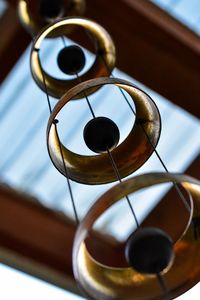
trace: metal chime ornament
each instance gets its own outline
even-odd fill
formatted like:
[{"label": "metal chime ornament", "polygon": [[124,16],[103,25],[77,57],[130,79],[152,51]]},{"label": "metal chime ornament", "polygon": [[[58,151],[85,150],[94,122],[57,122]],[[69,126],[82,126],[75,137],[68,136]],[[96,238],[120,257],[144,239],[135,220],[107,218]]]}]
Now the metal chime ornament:
[{"label": "metal chime ornament", "polygon": [[[44,92],[47,86],[48,94],[53,97],[58,98],[62,97],[66,91],[77,85],[82,81],[85,81],[89,79],[94,78],[105,76],[109,76],[112,70],[115,66],[115,47],[112,40],[110,36],[105,29],[94,21],[83,18],[74,17],[60,20],[53,23],[44,28],[36,37],[33,43],[30,60],[32,76],[37,84]],[[81,76],[74,79],[69,79],[63,80],[55,78],[45,72],[41,65],[39,55],[39,51],[42,45],[43,40],[51,35],[55,37],[64,36],[68,35],[68,30],[73,26],[80,27],[84,29],[89,32],[90,36],[94,38],[94,43],[96,50],[96,57],[94,62],[90,69],[86,73]],[[97,87],[92,89],[87,93],[88,95],[92,93],[97,90]],[[80,93],[78,99],[83,97],[84,95]],[[45,77],[45,86],[44,84],[43,77]]]},{"label": "metal chime ornament", "polygon": [[[190,213],[186,208],[178,197],[173,203],[168,200],[164,202],[161,201],[155,209],[149,214],[144,222],[141,226],[142,230],[148,228],[147,237],[149,236],[149,229],[156,226],[157,228],[151,232],[151,238],[162,230],[162,233],[158,235],[158,238],[162,237],[167,248],[162,254],[167,262],[162,271],[165,280],[169,295],[169,299],[174,299],[189,289],[194,285],[199,282],[200,274],[200,241],[195,238],[193,225],[191,221],[195,217],[200,217],[200,182],[191,177],[179,174],[163,173],[150,173],[137,176],[122,182],[112,188],[98,199],[80,223],[75,237],[73,253],[73,266],[76,279],[89,299],[103,299],[101,300],[114,299],[128,300],[137,299],[163,299],[163,294],[158,284],[157,277],[152,275],[151,268],[147,269],[150,264],[148,255],[143,257],[142,264],[146,262],[144,266],[138,263],[134,264],[144,271],[139,273],[135,268],[131,268],[127,266],[116,266],[106,265],[99,261],[88,252],[86,240],[91,231],[94,224],[101,215],[114,204],[126,196],[139,190],[158,184],[172,182],[180,184],[190,193],[191,197],[188,204],[191,208]],[[149,257],[154,260],[153,270],[160,261],[160,253],[156,253],[158,255]],[[166,236],[172,241],[173,245],[174,254],[170,253],[170,242]],[[137,236],[141,228],[135,231],[136,239],[144,236]],[[131,254],[134,258],[134,246]],[[144,252],[143,248],[139,251]],[[136,248],[136,256],[138,254]],[[145,252],[149,252],[147,248]]]},{"label": "metal chime ornament", "polygon": [[[55,20],[63,17],[72,16],[80,16],[84,14],[85,10],[85,0],[43,0],[39,1],[25,0],[19,0],[18,5],[18,12],[20,20],[25,29],[33,36],[34,36],[43,29],[43,27]],[[51,37],[55,37],[52,34]]]},{"label": "metal chime ornament", "polygon": [[[47,145],[50,157],[54,165],[66,178],[78,228],[75,237],[73,249],[73,268],[75,277],[86,298],[96,300],[144,300],[173,299],[186,291],[200,281],[200,243],[194,226],[195,220],[200,219],[200,182],[188,176],[169,173],[158,153],[156,147],[160,137],[161,125],[160,115],[157,106],[148,94],[130,82],[121,79],[110,77],[116,61],[115,47],[111,37],[102,26],[91,20],[80,17],[85,9],[85,2],[81,0],[42,0],[38,1],[20,0],[18,7],[20,19],[23,25],[32,35],[36,35],[32,46],[30,60],[32,77],[40,88],[46,93],[50,112],[50,116],[47,128]],[[124,245],[124,251],[118,255],[125,265],[109,265],[95,257],[89,246],[89,241],[92,237],[91,232],[94,224],[103,213],[124,197],[128,203],[137,227]],[[72,152],[61,143],[57,128],[57,118],[59,113],[70,101],[85,98],[93,117],[85,126],[83,134],[85,142],[89,149],[98,154],[87,156]],[[76,45],[64,46],[57,57],[57,64],[63,73],[72,75],[72,79],[61,80],[47,73],[43,68],[39,55],[44,39],[68,36],[76,27],[83,28],[92,39],[96,50],[94,63],[84,74],[78,75],[84,68],[86,59],[82,48]],[[135,116],[135,121],[130,132],[125,140],[119,145],[120,130],[113,121],[103,116],[96,118],[89,101],[88,96],[95,92],[104,85],[113,85],[118,87],[130,108]],[[139,190],[159,184],[170,182],[176,187],[178,197],[173,202],[169,200],[161,201],[146,217],[140,225],[133,209],[129,196]],[[95,202],[81,222],[79,221],[73,196],[70,180],[89,185],[102,184],[119,180],[118,184],[110,189]],[[131,174],[143,165],[149,158],[154,151],[165,169],[166,173],[152,173],[136,176],[124,181],[122,179]],[[60,99],[52,110],[49,100],[49,96]],[[124,92],[128,93],[135,106],[135,112],[127,99]],[[190,197],[185,198],[182,188],[186,190]]]},{"label": "metal chime ornament", "polygon": [[[60,141],[56,130],[54,121],[60,111],[69,101],[79,97],[80,95],[103,85],[111,84],[115,85],[128,92],[136,108],[136,119],[131,131],[123,143],[111,150],[112,155],[118,167],[121,177],[125,177],[132,173],[142,165],[150,156],[153,152],[153,148],[146,138],[140,125],[140,122],[143,122],[143,128],[147,133],[153,145],[156,146],[160,135],[160,116],[157,107],[151,98],[139,88],[132,84],[124,80],[106,77],[104,78],[91,79],[76,86],[66,93],[59,101],[54,108],[50,117],[47,129],[47,143],[50,156],[56,168],[63,174],[65,174],[65,172],[59,147]],[[109,159],[107,151],[103,151],[100,155],[86,156],[77,154],[66,148],[61,144],[63,154],[65,163],[68,167],[68,172],[70,179],[74,180],[81,183],[90,184],[101,184],[116,181],[117,179]]]}]

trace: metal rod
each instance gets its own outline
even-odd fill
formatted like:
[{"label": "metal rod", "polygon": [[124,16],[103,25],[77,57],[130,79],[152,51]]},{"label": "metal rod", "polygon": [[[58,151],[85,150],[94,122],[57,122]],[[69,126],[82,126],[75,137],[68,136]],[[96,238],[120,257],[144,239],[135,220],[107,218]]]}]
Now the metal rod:
[{"label": "metal rod", "polygon": [[66,46],[67,48],[65,37],[63,36],[61,36],[62,42],[65,48]]},{"label": "metal rod", "polygon": [[[88,105],[90,111],[94,119],[95,118],[96,118],[94,111],[91,105],[88,97],[84,91],[83,93],[85,98]],[[81,84],[81,81],[82,83],[80,76],[79,77],[78,73],[76,73],[77,78]]]},{"label": "metal rod", "polygon": [[[108,148],[107,151],[109,157],[114,171],[116,176],[120,183],[121,181],[122,183],[122,181],[119,171],[112,155],[110,151],[109,150]],[[137,227],[138,229],[139,227],[140,226],[138,221],[137,218],[136,214],[131,204],[131,202],[128,196],[125,196],[126,199],[132,213]]]},{"label": "metal rod", "polygon": [[56,133],[58,141],[59,147],[60,152],[63,166],[64,167],[64,171],[67,183],[70,195],[72,205],[73,209],[76,222],[77,226],[79,224],[79,220],[77,211],[74,198],[73,195],[71,184],[69,179],[69,175],[65,162],[63,153],[60,140],[58,135],[57,126],[57,122],[54,122]]},{"label": "metal rod", "polygon": [[163,292],[163,300],[170,300],[169,293],[165,282],[163,276],[159,273],[157,274],[156,274],[159,284]]},{"label": "metal rod", "polygon": [[[161,164],[166,172],[169,173],[169,171],[160,155],[150,139],[143,125],[144,124],[139,123],[139,125],[143,131],[148,141],[156,155]],[[182,192],[178,186],[175,182],[173,182],[174,188],[175,188],[183,203],[186,208],[190,213],[191,209],[189,205]],[[130,104],[123,90],[120,89],[121,92],[124,98],[131,109],[132,113],[133,111],[134,116],[136,116],[136,113]]]}]

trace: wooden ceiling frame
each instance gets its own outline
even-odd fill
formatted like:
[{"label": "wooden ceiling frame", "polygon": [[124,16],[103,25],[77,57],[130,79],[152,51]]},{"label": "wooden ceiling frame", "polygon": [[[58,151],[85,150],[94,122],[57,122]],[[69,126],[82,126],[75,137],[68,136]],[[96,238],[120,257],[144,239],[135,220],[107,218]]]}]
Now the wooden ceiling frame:
[{"label": "wooden ceiling frame", "polygon": [[[198,117],[200,116],[200,107],[198,100],[200,93],[199,75],[200,69],[200,48],[199,37],[194,33],[154,5],[150,1],[140,0],[119,0],[115,1],[99,0],[87,0],[87,11],[86,16],[97,21],[109,31],[115,42],[117,51],[117,67],[131,76],[140,81],[170,100]],[[2,261],[12,266],[74,292],[78,292],[73,279],[71,261],[71,254],[73,239],[76,227],[70,220],[43,207],[39,203],[35,203],[27,196],[2,185],[0,189],[0,256]],[[3,81],[31,40],[20,25],[15,11],[16,0],[9,0],[10,6],[0,20],[0,31],[2,39],[0,46],[0,63],[1,69],[0,82]],[[103,253],[102,246],[107,248],[111,256],[115,261],[119,247],[118,243],[106,237],[97,236],[95,240],[97,250]],[[198,157],[186,172],[191,175],[198,178],[200,166],[200,157]],[[166,197],[177,197],[171,190]]]},{"label": "wooden ceiling frame", "polygon": [[18,17],[15,7],[9,6],[5,11],[0,20],[0,34],[1,38],[0,47],[0,83],[2,83],[21,55],[30,42],[30,36],[25,32],[20,23]]}]

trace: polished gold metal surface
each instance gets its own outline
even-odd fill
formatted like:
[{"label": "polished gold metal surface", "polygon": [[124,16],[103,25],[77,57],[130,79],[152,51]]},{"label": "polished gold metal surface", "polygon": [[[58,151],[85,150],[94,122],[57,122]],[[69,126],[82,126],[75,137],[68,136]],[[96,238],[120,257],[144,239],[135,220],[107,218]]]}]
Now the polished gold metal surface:
[{"label": "polished gold metal surface", "polygon": [[[142,165],[143,165],[153,152],[153,149],[144,133],[144,129],[154,147],[157,145],[160,135],[161,124],[159,112],[156,105],[150,97],[138,87],[127,81],[115,78],[105,78],[93,79],[82,83],[73,88],[66,93],[56,105],[49,119],[47,130],[47,144],[50,157],[56,168],[65,176],[65,171],[60,151],[59,142],[59,138],[53,121],[56,119],[58,114],[67,103],[75,97],[79,96],[79,94],[85,93],[89,90],[103,85],[112,84],[128,92],[135,106],[136,112],[136,118],[132,128],[126,139],[121,144],[111,151],[113,157],[119,170],[120,175],[122,178],[132,173]],[[61,145],[65,163],[68,170],[69,177],[73,180],[81,183],[90,184],[101,184],[111,182],[117,180],[116,175],[113,169],[107,153],[103,153],[99,155],[89,156],[80,155],[73,152]],[[123,97],[122,99],[122,106],[123,104]]]},{"label": "polished gold metal surface", "polygon": [[196,235],[195,231],[199,232],[199,228],[194,228],[192,220],[200,218],[200,182],[193,178],[185,175],[166,173],[151,173],[137,176],[123,182],[113,187],[97,200],[81,222],[76,233],[73,248],[73,267],[76,280],[88,299],[100,300],[154,300],[163,299],[163,293],[156,276],[149,276],[139,273],[128,267],[121,267],[106,265],[99,261],[87,251],[85,240],[90,235],[93,225],[102,214],[115,203],[125,196],[145,188],[158,184],[173,182],[180,184],[190,193],[191,198],[187,200],[192,211],[189,212],[177,194],[177,198],[173,202],[169,200],[161,201],[147,217],[147,222],[149,226],[158,226],[162,229],[162,224],[167,223],[168,225],[165,224],[165,230],[172,239],[174,243],[174,250],[175,256],[174,261],[171,267],[163,276],[169,291],[170,299],[174,299],[198,283],[200,279],[200,234]]},{"label": "polished gold metal surface", "polygon": [[[94,78],[105,76],[109,76],[115,66],[116,55],[115,54],[115,47],[112,40],[110,36],[105,29],[95,22],[87,19],[81,18],[67,18],[54,23],[44,29],[36,38],[32,46],[30,62],[32,75],[35,81],[40,88],[45,91],[43,80],[43,73],[44,75],[46,84],[49,95],[58,98],[62,97],[65,92],[80,83],[80,81],[85,81],[89,79]],[[39,57],[39,51],[41,47],[43,40],[52,34],[56,37],[60,36],[67,35],[67,30],[72,26],[78,26],[83,28],[87,30],[94,39],[95,46],[96,50],[96,56],[95,60],[93,64],[88,71],[82,75],[78,78],[66,80],[57,79],[45,72],[42,68]],[[98,87],[95,88],[89,90],[88,93],[89,94],[93,93]],[[79,98],[83,95],[79,94],[81,95],[76,97]]]},{"label": "polished gold metal surface", "polygon": [[[18,14],[21,22],[24,28],[33,36],[34,36],[39,33],[41,29],[51,22],[46,20],[39,14],[39,0],[19,0],[18,5]],[[85,0],[64,0],[64,9],[60,17],[60,18],[70,16],[81,16],[84,14],[85,10]]]}]

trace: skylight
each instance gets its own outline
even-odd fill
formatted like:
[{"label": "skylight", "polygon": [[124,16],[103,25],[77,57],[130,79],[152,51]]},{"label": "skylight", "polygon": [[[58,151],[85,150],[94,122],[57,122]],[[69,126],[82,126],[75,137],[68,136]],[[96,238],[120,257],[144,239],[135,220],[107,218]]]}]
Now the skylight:
[{"label": "skylight", "polygon": [[3,14],[7,7],[7,3],[3,0],[0,0],[0,16],[3,15]]}]

